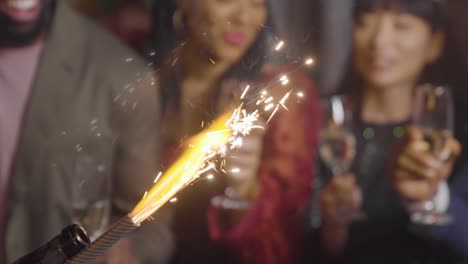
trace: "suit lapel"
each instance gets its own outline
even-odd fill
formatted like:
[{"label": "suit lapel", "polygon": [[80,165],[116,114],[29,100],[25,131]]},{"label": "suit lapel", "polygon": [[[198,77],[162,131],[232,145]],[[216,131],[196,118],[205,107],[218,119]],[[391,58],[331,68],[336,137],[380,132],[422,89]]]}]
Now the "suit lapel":
[{"label": "suit lapel", "polygon": [[[27,107],[23,119],[22,127],[13,166],[11,171],[10,188],[10,197],[9,206],[23,204],[26,216],[29,212],[41,211],[33,205],[46,204],[46,195],[39,196],[30,194],[27,190],[30,186],[34,186],[34,190],[41,190],[48,193],[50,177],[46,168],[52,164],[46,164],[48,153],[48,142],[59,136],[61,129],[65,130],[72,124],[67,124],[67,102],[71,102],[78,83],[80,66],[83,62],[85,43],[83,27],[77,15],[71,11],[67,1],[57,1],[57,7],[54,20],[45,45]],[[37,202],[37,197],[45,200]],[[16,209],[10,208],[10,212]],[[14,221],[19,219],[10,219]]]}]

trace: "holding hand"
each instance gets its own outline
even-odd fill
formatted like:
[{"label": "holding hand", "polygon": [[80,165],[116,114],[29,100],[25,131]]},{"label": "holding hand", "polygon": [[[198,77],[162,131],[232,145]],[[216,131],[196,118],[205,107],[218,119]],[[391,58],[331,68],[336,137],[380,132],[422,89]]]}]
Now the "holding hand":
[{"label": "holding hand", "polygon": [[[259,191],[258,176],[257,176],[261,161],[263,149],[263,139],[265,131],[264,129],[253,129],[249,135],[242,137],[243,145],[233,150],[229,150],[226,156],[227,178],[227,184],[236,194],[241,200],[253,200]],[[258,125],[261,126],[266,126],[259,120]]]},{"label": "holding hand", "polygon": [[322,191],[320,195],[320,208],[323,221],[325,225],[332,226],[347,227],[348,224],[358,216],[362,206],[362,195],[355,178],[353,174],[346,173],[346,174],[334,176],[324,189]]},{"label": "holding hand", "polygon": [[390,167],[390,173],[395,188],[402,197],[410,201],[426,201],[434,196],[440,183],[446,180],[450,174],[452,170],[454,162],[461,151],[461,147],[458,141],[452,137],[446,137],[441,148],[437,154],[430,151],[430,145],[425,139],[423,131],[415,127],[409,127],[406,132],[406,140],[397,152]]},{"label": "holding hand", "polygon": [[321,230],[321,238],[324,249],[331,255],[339,255],[346,244],[348,233],[348,225],[360,215],[362,204],[362,194],[356,182],[354,175],[348,173],[334,176],[320,194],[320,209],[323,223]]}]

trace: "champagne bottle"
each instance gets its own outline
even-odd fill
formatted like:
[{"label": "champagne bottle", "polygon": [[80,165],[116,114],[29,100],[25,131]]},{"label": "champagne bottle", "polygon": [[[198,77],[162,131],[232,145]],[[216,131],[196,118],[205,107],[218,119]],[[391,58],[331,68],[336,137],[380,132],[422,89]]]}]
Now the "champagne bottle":
[{"label": "champagne bottle", "polygon": [[15,261],[14,264],[63,264],[76,255],[90,244],[89,238],[84,229],[78,225],[71,225],[63,229],[62,232],[47,243],[28,254]]}]

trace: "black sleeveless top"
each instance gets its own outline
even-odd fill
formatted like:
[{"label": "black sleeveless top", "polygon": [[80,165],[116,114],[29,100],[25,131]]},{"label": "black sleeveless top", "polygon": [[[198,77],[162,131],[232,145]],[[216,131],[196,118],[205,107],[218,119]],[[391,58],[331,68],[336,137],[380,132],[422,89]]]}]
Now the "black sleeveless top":
[{"label": "black sleeveless top", "polygon": [[314,197],[310,207],[309,214],[307,218],[306,229],[308,233],[308,250],[307,263],[386,264],[440,263],[441,264],[456,263],[456,256],[446,245],[424,237],[426,230],[412,225],[402,203],[401,199],[393,188],[389,177],[386,173],[390,157],[404,134],[404,128],[410,121],[392,124],[379,125],[366,123],[360,120],[355,123],[353,130],[356,137],[356,157],[350,170],[357,177],[357,182],[363,194],[363,210],[366,215],[365,219],[353,222],[350,226],[348,242],[343,253],[340,257],[332,259],[326,257],[322,250],[318,233],[320,225],[320,219],[318,205],[318,193],[320,189],[330,179],[331,175],[323,163],[319,161],[319,180]]}]

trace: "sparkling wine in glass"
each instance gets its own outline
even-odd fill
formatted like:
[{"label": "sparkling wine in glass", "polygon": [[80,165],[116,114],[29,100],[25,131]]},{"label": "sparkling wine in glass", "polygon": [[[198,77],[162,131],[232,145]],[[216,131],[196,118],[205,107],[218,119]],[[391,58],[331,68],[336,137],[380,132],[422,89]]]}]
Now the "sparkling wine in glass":
[{"label": "sparkling wine in glass", "polygon": [[[454,119],[453,101],[451,91],[449,88],[442,86],[436,86],[428,84],[417,87],[413,115],[413,124],[423,130],[424,140],[426,144],[426,150],[442,161],[449,159],[450,155],[450,150],[447,146],[448,139],[453,135]],[[448,224],[452,222],[452,216],[444,212],[437,211],[435,199],[431,199],[422,203],[418,203],[410,205],[411,213],[411,220],[417,223],[443,225]]]},{"label": "sparkling wine in glass", "polygon": [[336,129],[329,129],[331,128],[323,130],[320,134],[320,156],[323,161],[330,169],[334,175],[338,175],[347,171],[351,165],[354,159],[355,153],[355,139],[354,135],[350,132],[346,130]]},{"label": "sparkling wine in glass", "polygon": [[[342,96],[332,96],[334,97],[320,101],[322,127],[319,139],[319,154],[321,159],[330,170],[335,177],[338,177],[347,171],[348,171],[355,157],[356,151],[356,140],[354,135],[352,132],[352,113],[350,104],[346,97]],[[356,212],[353,216],[353,220],[361,220],[365,218],[365,213],[361,212]]]},{"label": "sparkling wine in glass", "polygon": [[329,99],[321,101],[322,121],[322,128],[319,140],[320,144],[319,149],[319,154],[322,160],[335,176],[347,171],[353,162],[355,156],[356,140],[351,129],[351,109],[345,97],[341,96],[334,96]]}]

